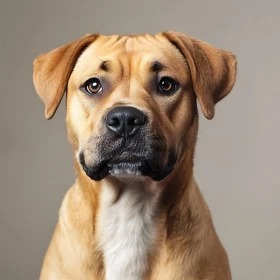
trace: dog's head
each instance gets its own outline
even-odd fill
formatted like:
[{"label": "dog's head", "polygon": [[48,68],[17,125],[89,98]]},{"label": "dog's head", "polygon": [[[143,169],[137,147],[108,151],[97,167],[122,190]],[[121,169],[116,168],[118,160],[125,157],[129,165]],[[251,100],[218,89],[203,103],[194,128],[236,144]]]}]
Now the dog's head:
[{"label": "dog's head", "polygon": [[108,175],[119,176],[147,176],[157,181],[164,179],[173,169],[175,164],[187,154],[193,152],[198,128],[197,98],[206,118],[214,118],[214,105],[229,93],[235,81],[236,71],[236,57],[230,52],[218,49],[208,44],[179,33],[167,32],[153,36],[149,35],[137,36],[113,36],[89,35],[38,57],[34,63],[34,84],[39,95],[45,104],[45,115],[48,120],[53,116],[65,92],[67,92],[67,123],[69,139],[81,165],[88,176],[94,180],[100,180]]}]

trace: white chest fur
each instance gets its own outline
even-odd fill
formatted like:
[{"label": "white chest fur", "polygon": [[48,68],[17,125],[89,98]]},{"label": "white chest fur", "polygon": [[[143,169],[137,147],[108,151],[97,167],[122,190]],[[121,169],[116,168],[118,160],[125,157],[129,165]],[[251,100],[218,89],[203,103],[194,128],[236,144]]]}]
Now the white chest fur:
[{"label": "white chest fur", "polygon": [[112,202],[113,189],[108,186],[102,186],[103,188],[99,220],[99,225],[101,244],[105,260],[106,280],[142,280],[147,269],[148,257],[154,242],[156,235],[155,214],[157,200],[154,195],[145,192],[141,186],[134,183],[133,185],[125,187],[116,202]]}]

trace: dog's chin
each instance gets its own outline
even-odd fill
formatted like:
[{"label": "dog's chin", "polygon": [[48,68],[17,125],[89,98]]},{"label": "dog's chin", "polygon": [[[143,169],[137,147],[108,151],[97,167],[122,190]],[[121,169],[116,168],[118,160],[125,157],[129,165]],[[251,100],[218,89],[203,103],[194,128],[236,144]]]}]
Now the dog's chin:
[{"label": "dog's chin", "polygon": [[111,162],[109,161],[102,164],[96,168],[90,168],[83,164],[82,165],[84,170],[88,177],[95,181],[99,181],[103,179],[108,176],[113,176],[119,178],[134,178],[148,177],[155,181],[162,181],[166,177],[172,172],[174,168],[175,162],[171,162],[164,167],[156,169],[151,166],[148,161],[143,161],[136,162]]}]

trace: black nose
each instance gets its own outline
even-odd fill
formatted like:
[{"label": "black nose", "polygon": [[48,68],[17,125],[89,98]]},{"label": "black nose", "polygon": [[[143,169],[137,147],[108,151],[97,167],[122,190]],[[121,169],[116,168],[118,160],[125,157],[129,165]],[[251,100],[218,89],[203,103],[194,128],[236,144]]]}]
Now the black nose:
[{"label": "black nose", "polygon": [[116,107],[110,111],[107,115],[106,120],[106,122],[108,129],[118,136],[123,137],[126,139],[133,136],[139,131],[140,127],[144,125],[146,120],[146,117],[143,112],[133,107],[125,106],[121,107]]}]

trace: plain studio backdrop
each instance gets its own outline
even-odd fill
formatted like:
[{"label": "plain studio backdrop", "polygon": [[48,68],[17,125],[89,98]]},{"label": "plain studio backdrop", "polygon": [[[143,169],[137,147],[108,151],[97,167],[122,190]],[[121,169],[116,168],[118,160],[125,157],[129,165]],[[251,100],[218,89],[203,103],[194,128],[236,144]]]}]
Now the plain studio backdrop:
[{"label": "plain studio backdrop", "polygon": [[237,55],[238,63],[237,81],[231,94],[217,105],[215,118],[209,122],[200,113],[200,128],[195,160],[195,176],[211,210],[217,231],[229,255],[233,278],[237,280],[280,280],[280,185],[279,154],[280,136],[279,126],[280,82],[280,26],[279,1],[227,1],[223,0],[201,1],[112,1],[27,0],[23,1],[1,1],[0,6],[0,95],[0,280],[23,280],[38,279],[43,259],[57,220],[57,215],[63,196],[74,180],[71,148],[67,141],[65,122],[65,99],[52,121],[44,120],[44,107],[33,87],[32,78],[33,59],[38,55],[89,33],[120,34],[155,33],[167,30],[180,31],[224,49],[231,50]]}]

